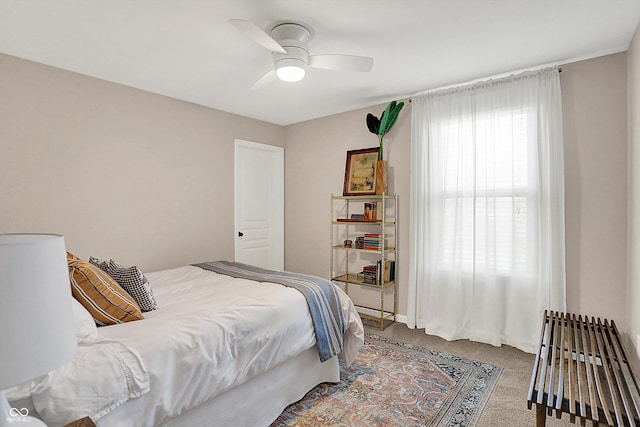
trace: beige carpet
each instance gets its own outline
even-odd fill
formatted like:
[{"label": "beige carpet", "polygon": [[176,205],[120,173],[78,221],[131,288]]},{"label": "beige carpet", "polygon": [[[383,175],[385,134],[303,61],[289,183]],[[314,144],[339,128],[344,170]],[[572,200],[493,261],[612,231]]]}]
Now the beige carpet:
[{"label": "beige carpet", "polygon": [[[509,346],[496,347],[486,344],[477,343],[466,340],[454,341],[450,342],[435,336],[426,335],[423,329],[410,329],[404,324],[396,323],[388,326],[383,332],[366,325],[366,331],[397,340],[464,357],[502,366],[503,371],[476,426],[481,427],[502,427],[535,426],[535,409],[527,409],[527,396],[533,365],[534,355],[526,353]],[[570,422],[566,414],[561,421],[554,417],[547,417],[547,426],[551,427],[564,426],[576,426]]]}]

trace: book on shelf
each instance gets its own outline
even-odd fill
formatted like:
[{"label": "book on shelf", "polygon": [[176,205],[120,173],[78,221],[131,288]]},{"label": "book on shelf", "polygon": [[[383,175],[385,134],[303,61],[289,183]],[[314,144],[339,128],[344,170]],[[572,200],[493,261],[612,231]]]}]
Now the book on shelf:
[{"label": "book on shelf", "polygon": [[370,264],[372,265],[367,265],[363,267],[363,273],[372,273],[376,274],[377,272],[378,266],[375,264]]},{"label": "book on shelf", "polygon": [[377,275],[374,273],[368,273],[360,272],[362,273],[357,273],[357,279],[363,283],[368,284],[376,284],[377,280]]},{"label": "book on shelf", "polygon": [[[386,283],[395,280],[395,261],[391,260],[385,260],[384,269],[384,277],[382,278],[379,274],[378,276],[383,279],[381,282]],[[377,261],[377,267],[378,271],[380,271],[381,261]]]},{"label": "book on shelf", "polygon": [[395,264],[396,264],[394,260],[385,260],[384,279],[384,283],[392,281],[396,280],[395,279]]},{"label": "book on shelf", "polygon": [[381,241],[380,234],[374,233],[365,233],[364,238],[363,245],[363,249],[375,250],[379,250],[380,248],[380,243]]},{"label": "book on shelf", "polygon": [[368,273],[364,273],[364,277],[363,282],[369,284],[376,284],[377,282],[377,276],[374,274]]},{"label": "book on shelf", "polygon": [[376,284],[380,285],[395,280],[395,260],[385,260],[384,269],[384,277],[380,274],[382,264],[382,260],[374,264],[364,266],[362,272],[357,274],[358,279],[368,284]]},{"label": "book on shelf", "polygon": [[377,202],[365,202],[364,205],[364,215],[365,219],[372,220],[377,220]]},{"label": "book on shelf", "polygon": [[384,276],[382,282],[385,283],[390,282],[395,280],[395,261],[391,260],[385,260],[384,269]]},{"label": "book on shelf", "polygon": [[[371,250],[380,251],[382,247],[382,243],[380,239],[376,239],[372,240],[372,239],[365,238],[363,242],[363,249]],[[385,248],[389,248],[388,240],[386,239],[385,238],[384,245]]]}]

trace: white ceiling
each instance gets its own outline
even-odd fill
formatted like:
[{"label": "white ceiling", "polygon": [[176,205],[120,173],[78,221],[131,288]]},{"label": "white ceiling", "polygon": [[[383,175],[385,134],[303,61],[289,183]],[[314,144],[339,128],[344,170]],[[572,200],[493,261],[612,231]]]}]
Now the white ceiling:
[{"label": "white ceiling", "polygon": [[[626,50],[640,19],[640,0],[229,0],[0,0],[0,52],[222,110],[282,125],[294,123],[384,102],[430,89],[541,65],[567,62]],[[310,24],[316,32],[309,45],[312,54],[339,53],[374,57],[374,65],[371,73],[354,73],[309,69],[304,80],[293,84],[277,81],[259,90],[249,90],[250,86],[273,66],[270,52],[247,38],[226,21],[232,18],[249,19],[263,29],[276,20],[290,19]]]}]

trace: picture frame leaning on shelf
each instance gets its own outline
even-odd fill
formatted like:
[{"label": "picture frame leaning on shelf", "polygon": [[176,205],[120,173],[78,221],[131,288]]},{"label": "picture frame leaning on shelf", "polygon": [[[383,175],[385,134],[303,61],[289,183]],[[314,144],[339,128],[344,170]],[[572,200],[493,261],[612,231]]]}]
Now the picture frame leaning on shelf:
[{"label": "picture frame leaning on shelf", "polygon": [[376,177],[376,164],[379,153],[379,147],[365,149],[351,150],[347,151],[344,180],[343,196],[376,195],[375,181]]}]

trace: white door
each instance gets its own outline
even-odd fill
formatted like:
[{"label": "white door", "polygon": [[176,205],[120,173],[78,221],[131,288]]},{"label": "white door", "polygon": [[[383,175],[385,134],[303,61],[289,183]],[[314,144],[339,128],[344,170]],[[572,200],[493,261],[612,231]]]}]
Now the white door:
[{"label": "white door", "polygon": [[279,270],[284,270],[284,148],[240,140],[235,140],[234,161],[234,183],[235,261],[267,268]]}]

